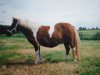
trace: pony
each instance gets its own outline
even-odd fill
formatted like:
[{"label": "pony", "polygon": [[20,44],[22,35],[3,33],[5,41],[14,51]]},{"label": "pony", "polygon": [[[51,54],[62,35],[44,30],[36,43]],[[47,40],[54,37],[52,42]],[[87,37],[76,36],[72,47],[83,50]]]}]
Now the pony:
[{"label": "pony", "polygon": [[74,61],[78,61],[80,58],[80,39],[77,31],[75,27],[68,23],[62,23],[64,22],[57,23],[52,27],[49,25],[40,25],[36,23],[28,21],[28,20],[21,19],[17,18],[13,18],[12,23],[10,27],[7,31],[8,31],[9,35],[12,35],[14,31],[19,31],[23,33],[27,39],[33,46],[35,50],[36,57],[35,62],[35,64],[37,64],[41,62],[42,58],[40,50],[40,46],[42,46],[52,48],[60,44],[64,44],[64,46],[66,50],[66,55],[65,59],[68,60],[69,60],[69,52],[71,48],[72,50]]}]

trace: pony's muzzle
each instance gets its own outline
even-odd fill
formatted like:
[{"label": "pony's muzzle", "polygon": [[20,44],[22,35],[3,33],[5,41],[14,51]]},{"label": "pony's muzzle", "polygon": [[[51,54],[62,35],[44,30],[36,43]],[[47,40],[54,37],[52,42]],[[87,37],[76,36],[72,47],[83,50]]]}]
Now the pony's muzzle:
[{"label": "pony's muzzle", "polygon": [[13,35],[12,31],[8,30],[7,31],[7,36],[9,36]]}]

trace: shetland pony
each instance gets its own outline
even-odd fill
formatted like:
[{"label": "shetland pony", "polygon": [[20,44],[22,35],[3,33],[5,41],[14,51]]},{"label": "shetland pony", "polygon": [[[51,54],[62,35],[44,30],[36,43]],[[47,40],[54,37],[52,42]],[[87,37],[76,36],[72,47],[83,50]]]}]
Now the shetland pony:
[{"label": "shetland pony", "polygon": [[12,35],[14,31],[19,31],[23,33],[29,42],[33,45],[35,49],[36,57],[35,63],[37,64],[41,61],[42,57],[40,51],[40,46],[50,47],[51,48],[63,43],[65,47],[66,51],[66,60],[70,59],[69,58],[69,53],[71,47],[73,54],[73,56],[75,61],[79,60],[80,55],[79,57],[80,52],[79,54],[80,41],[78,33],[75,27],[68,23],[58,23],[53,26],[55,27],[52,27],[48,25],[47,26],[45,25],[39,25],[35,23],[29,22],[28,20],[24,20],[16,18],[13,18],[13,20],[12,24],[9,29],[8,31],[9,35]]}]

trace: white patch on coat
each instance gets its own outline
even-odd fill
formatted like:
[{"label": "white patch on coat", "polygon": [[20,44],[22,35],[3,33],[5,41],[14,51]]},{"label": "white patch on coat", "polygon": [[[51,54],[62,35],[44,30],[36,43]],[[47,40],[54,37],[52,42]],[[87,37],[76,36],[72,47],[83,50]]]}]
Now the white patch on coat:
[{"label": "white patch on coat", "polygon": [[75,52],[75,57],[74,55],[75,59],[74,57],[75,62],[77,59],[76,51],[76,48],[75,46],[72,50]]},{"label": "white patch on coat", "polygon": [[36,53],[36,57],[35,64],[38,64],[40,60],[40,56],[39,53],[40,55],[39,50],[37,50]]},{"label": "white patch on coat", "polygon": [[[38,29],[43,25],[36,24],[38,23],[27,21],[29,20],[18,19],[21,25],[32,30],[34,34],[33,36],[35,37],[37,43],[38,43],[37,38],[37,33]],[[50,28],[48,32],[50,36],[51,38],[54,31],[54,25],[50,25]],[[48,25],[44,25],[42,26],[46,26]]]},{"label": "white patch on coat", "polygon": [[37,32],[38,30],[41,26],[39,24],[35,23],[29,23],[30,28],[33,32],[35,34],[33,34],[37,43],[38,44],[39,44],[37,40]]},{"label": "white patch on coat", "polygon": [[38,29],[42,26],[36,23],[31,22],[27,20],[23,20],[21,19],[19,20],[21,25],[32,30],[33,32],[33,36],[34,36],[37,43],[38,44],[39,44],[37,40],[37,33]]},{"label": "white patch on coat", "polygon": [[76,51],[76,47],[75,46],[72,50]]},{"label": "white patch on coat", "polygon": [[50,36],[50,38],[51,38],[54,31],[54,26],[52,25],[50,25],[50,28],[48,32]]},{"label": "white patch on coat", "polygon": [[70,59],[68,54],[67,56],[66,54],[65,59],[65,60],[69,60]]}]

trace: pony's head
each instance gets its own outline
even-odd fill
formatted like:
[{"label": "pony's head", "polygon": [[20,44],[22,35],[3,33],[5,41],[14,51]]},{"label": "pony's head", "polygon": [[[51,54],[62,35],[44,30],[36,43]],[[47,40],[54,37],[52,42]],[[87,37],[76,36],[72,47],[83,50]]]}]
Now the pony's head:
[{"label": "pony's head", "polygon": [[12,23],[10,27],[7,31],[8,32],[7,35],[10,36],[14,34],[14,33],[18,31],[19,20],[18,19],[13,17]]}]

